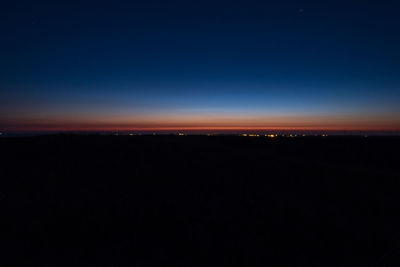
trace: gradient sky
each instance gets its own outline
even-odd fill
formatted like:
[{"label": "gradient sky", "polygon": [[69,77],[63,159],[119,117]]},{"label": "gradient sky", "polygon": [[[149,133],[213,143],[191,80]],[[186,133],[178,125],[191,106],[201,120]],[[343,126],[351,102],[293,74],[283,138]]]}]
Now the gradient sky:
[{"label": "gradient sky", "polygon": [[395,1],[284,1],[217,1],[167,1],[163,0],[121,1],[15,1],[3,2],[0,12],[0,131],[67,130],[129,130],[288,129],[357,130],[399,130],[400,124],[400,4]]}]

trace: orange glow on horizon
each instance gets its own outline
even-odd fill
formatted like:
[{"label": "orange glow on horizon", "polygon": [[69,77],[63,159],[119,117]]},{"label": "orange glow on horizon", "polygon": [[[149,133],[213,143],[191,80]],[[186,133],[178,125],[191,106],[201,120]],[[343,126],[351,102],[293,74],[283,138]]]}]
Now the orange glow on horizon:
[{"label": "orange glow on horizon", "polygon": [[213,132],[217,131],[222,132],[226,131],[227,132],[239,131],[243,132],[260,131],[399,131],[399,128],[385,128],[371,127],[367,128],[361,127],[331,127],[327,128],[319,127],[238,127],[208,127],[204,126],[198,127],[137,127],[124,126],[118,127],[113,126],[107,127],[94,127],[78,125],[76,126],[71,125],[65,126],[59,126],[56,125],[52,126],[39,127],[33,126],[25,126],[9,128],[2,131],[45,131],[57,131],[61,132],[66,131],[131,131],[145,131],[162,132],[164,131],[175,132],[206,131]]},{"label": "orange glow on horizon", "polygon": [[368,116],[343,116],[331,115],[309,116],[302,115],[284,116],[268,116],[260,115],[235,116],[234,114],[227,116],[220,115],[208,116],[196,114],[182,114],[178,116],[173,115],[132,117],[124,116],[88,118],[83,116],[77,117],[17,118],[3,120],[1,126],[1,131],[155,131],[153,132],[164,131],[178,132],[183,131],[214,131],[225,132],[240,131],[285,131],[289,130],[298,131],[400,131],[400,119],[396,117]]}]

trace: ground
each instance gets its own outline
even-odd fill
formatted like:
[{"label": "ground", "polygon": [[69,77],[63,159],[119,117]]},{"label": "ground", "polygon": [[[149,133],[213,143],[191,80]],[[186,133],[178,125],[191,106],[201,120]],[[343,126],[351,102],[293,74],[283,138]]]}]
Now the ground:
[{"label": "ground", "polygon": [[5,230],[1,241],[5,246],[7,266],[398,266],[400,261],[400,179],[398,157],[400,149],[400,137],[311,137],[283,138],[224,136],[147,136],[51,135],[34,137],[0,138],[2,223]]}]

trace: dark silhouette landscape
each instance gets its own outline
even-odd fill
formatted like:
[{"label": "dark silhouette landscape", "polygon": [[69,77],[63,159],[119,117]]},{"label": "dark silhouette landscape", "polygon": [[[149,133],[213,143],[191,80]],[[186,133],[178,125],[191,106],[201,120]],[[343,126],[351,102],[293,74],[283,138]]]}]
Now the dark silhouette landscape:
[{"label": "dark silhouette landscape", "polygon": [[8,248],[3,259],[10,259],[8,266],[396,266],[400,265],[399,166],[400,137],[339,136],[283,138],[224,136],[201,136],[149,135],[137,136],[65,135],[0,138],[2,224],[6,227],[0,241]]}]

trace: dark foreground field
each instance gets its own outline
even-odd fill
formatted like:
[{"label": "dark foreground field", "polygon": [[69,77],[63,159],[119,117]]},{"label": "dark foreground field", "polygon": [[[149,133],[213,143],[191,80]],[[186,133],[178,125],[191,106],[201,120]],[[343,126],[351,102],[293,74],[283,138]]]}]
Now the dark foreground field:
[{"label": "dark foreground field", "polygon": [[400,139],[393,137],[333,137],[289,138],[194,136],[61,136],[50,136],[0,139],[1,180],[0,189],[2,234],[0,240],[6,247],[2,249],[1,266],[292,266],[400,266]]}]

